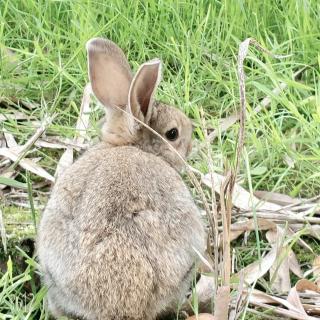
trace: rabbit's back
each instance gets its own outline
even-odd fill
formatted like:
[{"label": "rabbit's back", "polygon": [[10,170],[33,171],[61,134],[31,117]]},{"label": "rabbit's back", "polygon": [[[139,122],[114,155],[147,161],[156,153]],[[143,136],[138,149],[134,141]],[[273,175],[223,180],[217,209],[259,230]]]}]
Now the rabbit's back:
[{"label": "rabbit's back", "polygon": [[60,293],[60,298],[55,298],[56,303],[61,300],[61,308],[66,308],[62,300],[69,300],[69,313],[83,316],[96,314],[96,318],[107,316],[128,317],[152,316],[178,302],[187,289],[196,255],[193,247],[202,252],[204,247],[204,232],[199,213],[188,190],[177,172],[160,158],[131,146],[109,148],[102,143],[87,152],[58,180],[41,221],[38,243],[39,258],[48,284],[53,294],[55,289]]}]

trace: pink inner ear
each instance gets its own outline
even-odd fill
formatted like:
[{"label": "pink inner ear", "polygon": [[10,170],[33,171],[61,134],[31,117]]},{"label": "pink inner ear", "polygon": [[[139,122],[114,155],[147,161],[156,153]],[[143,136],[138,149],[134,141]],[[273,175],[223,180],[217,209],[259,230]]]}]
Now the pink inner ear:
[{"label": "pink inner ear", "polygon": [[152,102],[152,98],[156,88],[158,84],[160,71],[160,63],[159,59],[154,61],[145,63],[141,66],[136,75],[131,85],[130,95],[129,99],[130,99],[131,111],[136,117],[140,110],[142,114],[146,117],[151,106]]},{"label": "pink inner ear", "polygon": [[141,112],[146,116],[152,95],[154,91],[157,80],[157,76],[158,76],[157,72],[155,72],[148,74],[145,80],[144,78],[144,87],[141,88],[141,92],[137,93],[141,96],[137,97],[137,98],[140,105]]}]

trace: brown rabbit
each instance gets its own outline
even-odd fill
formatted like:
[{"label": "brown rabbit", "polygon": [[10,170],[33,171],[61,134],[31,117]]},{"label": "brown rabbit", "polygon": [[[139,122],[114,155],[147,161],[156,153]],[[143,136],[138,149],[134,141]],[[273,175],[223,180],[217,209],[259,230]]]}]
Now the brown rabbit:
[{"label": "brown rabbit", "polygon": [[[152,100],[160,79],[161,63],[156,59],[141,65],[136,75],[132,76],[129,65],[122,51],[111,41],[97,38],[89,41],[87,45],[89,64],[89,74],[93,91],[97,98],[106,108],[106,121],[102,130],[102,141],[84,154],[58,179],[41,220],[37,242],[38,255],[45,282],[48,288],[48,299],[49,309],[55,317],[63,315],[85,319],[153,319],[165,312],[175,309],[189,288],[197,258],[196,250],[203,253],[205,246],[205,233],[199,212],[190,193],[177,172],[182,164],[176,153],[160,138],[134,119],[131,115],[148,125],[165,139],[184,157],[190,152],[192,128],[190,120],[179,110]],[[126,113],[114,107],[121,107]]]}]

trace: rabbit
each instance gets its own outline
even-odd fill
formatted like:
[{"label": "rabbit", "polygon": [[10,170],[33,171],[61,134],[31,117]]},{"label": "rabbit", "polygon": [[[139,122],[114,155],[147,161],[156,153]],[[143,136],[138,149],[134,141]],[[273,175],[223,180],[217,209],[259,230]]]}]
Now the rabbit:
[{"label": "rabbit", "polygon": [[[58,178],[40,221],[37,239],[37,253],[44,284],[48,287],[47,297],[49,310],[55,318],[62,316],[85,319],[153,320],[167,312],[175,310],[190,288],[199,254],[205,252],[206,236],[200,212],[194,202],[191,194],[179,174],[184,163],[174,150],[184,159],[191,150],[192,125],[190,120],[178,109],[155,100],[154,95],[160,81],[161,60],[154,59],[141,65],[134,77],[122,50],[112,41],[100,38],[93,38],[87,44],[89,77],[94,95],[106,110],[106,120],[101,130],[101,141],[89,149]],[[158,135],[148,129],[145,125],[150,126]]]}]

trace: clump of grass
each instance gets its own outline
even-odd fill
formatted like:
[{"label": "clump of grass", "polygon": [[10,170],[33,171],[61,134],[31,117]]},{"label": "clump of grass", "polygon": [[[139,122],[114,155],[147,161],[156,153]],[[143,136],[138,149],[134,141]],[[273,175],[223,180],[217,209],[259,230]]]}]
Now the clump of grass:
[{"label": "clump of grass", "polygon": [[0,313],[1,319],[12,319],[13,317],[17,319],[47,319],[48,315],[43,303],[46,292],[46,288],[44,287],[40,288],[37,282],[39,278],[36,275],[36,271],[37,265],[34,259],[27,256],[25,252],[20,249],[17,249],[16,255],[19,255],[24,261],[24,270],[20,270],[22,266],[17,267],[17,264],[12,262],[10,256],[7,262],[5,271],[2,272],[0,279],[0,292],[1,308]]}]

